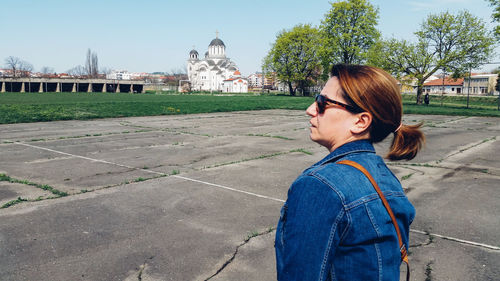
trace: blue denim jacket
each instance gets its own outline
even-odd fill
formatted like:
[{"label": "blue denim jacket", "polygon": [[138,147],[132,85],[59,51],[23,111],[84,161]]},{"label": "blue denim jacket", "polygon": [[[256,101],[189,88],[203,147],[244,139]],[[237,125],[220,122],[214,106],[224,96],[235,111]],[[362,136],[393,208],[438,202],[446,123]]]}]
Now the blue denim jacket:
[{"label": "blue denim jacket", "polygon": [[344,159],[352,160],[364,166],[372,175],[388,201],[396,217],[404,243],[408,249],[409,227],[415,215],[415,209],[406,197],[398,180],[385,164],[382,158],[376,154],[371,142],[362,140],[348,143],[338,148],[323,159],[306,170],[297,178],[288,191],[288,197],[282,209],[276,233],[275,244],[278,280],[399,280],[399,272],[401,259],[396,231],[388,214],[371,183],[360,171],[350,166],[334,163]]}]

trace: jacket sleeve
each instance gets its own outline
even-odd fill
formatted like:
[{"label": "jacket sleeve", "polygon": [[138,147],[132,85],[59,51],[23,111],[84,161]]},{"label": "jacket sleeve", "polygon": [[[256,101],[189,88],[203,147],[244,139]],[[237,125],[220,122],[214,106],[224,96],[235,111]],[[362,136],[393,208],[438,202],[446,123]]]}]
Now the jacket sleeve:
[{"label": "jacket sleeve", "polygon": [[284,208],[285,213],[281,219],[282,229],[278,228],[281,238],[280,249],[277,248],[277,258],[278,280],[325,280],[330,273],[332,265],[333,256],[346,226],[344,209],[341,197],[336,191],[327,184],[314,176],[300,176],[292,185],[289,190],[287,201]]}]

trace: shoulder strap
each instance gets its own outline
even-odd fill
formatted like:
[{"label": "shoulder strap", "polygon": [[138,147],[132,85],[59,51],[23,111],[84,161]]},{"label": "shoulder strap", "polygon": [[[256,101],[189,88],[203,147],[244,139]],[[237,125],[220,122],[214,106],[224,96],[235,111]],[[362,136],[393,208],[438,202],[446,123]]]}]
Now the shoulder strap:
[{"label": "shoulder strap", "polygon": [[397,233],[400,249],[401,255],[401,260],[406,263],[407,267],[407,276],[406,280],[410,280],[410,269],[407,252],[406,248],[402,240],[401,234],[395,217],[389,204],[379,187],[369,172],[361,165],[356,162],[349,160],[343,160],[336,163],[351,166],[361,171],[369,180],[375,189],[381,200],[391,219],[395,229]]}]

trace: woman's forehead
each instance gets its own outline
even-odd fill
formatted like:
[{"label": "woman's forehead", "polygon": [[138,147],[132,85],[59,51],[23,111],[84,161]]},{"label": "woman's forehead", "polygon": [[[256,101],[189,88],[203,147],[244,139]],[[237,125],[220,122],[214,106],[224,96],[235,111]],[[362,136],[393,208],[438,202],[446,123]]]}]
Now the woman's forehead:
[{"label": "woman's forehead", "polygon": [[333,99],[335,99],[342,98],[342,91],[338,78],[335,76],[331,76],[328,80],[321,92],[321,94]]}]

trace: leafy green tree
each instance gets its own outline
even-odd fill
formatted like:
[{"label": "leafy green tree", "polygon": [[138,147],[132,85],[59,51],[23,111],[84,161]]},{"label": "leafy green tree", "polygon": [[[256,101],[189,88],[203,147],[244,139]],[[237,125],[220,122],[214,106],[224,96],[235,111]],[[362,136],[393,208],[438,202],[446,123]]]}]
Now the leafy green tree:
[{"label": "leafy green tree", "polygon": [[306,88],[319,76],[320,62],[318,52],[319,30],[307,24],[303,25],[299,24],[290,30],[284,30],[278,34],[276,40],[268,54],[264,59],[263,68],[266,72],[275,72],[278,79],[288,85],[290,94],[295,95],[297,89],[301,89],[304,94],[308,95]]},{"label": "leafy green tree", "polygon": [[331,64],[342,63],[365,63],[367,56],[367,52],[378,39],[380,35],[379,31],[374,27],[378,24],[379,10],[370,4],[368,0],[349,0],[332,3],[331,8],[322,21],[320,28],[323,40],[322,49],[322,63],[325,71],[329,71]]},{"label": "leafy green tree", "polygon": [[[500,23],[500,1],[498,0],[486,0],[490,2],[490,7],[491,5],[494,9],[494,11],[492,15],[493,21],[495,21],[498,23]],[[494,30],[494,32],[498,39],[500,40],[500,25],[497,25]]]},{"label": "leafy green tree", "polygon": [[381,67],[390,72],[398,78],[405,77],[415,80],[417,87],[417,104],[422,104],[423,82],[438,70],[454,73],[455,77],[467,72],[471,68],[475,68],[488,61],[493,52],[494,40],[487,30],[483,21],[464,10],[456,15],[447,12],[435,15],[429,15],[420,28],[416,33],[418,40],[414,42],[394,39],[382,40],[370,50],[369,59],[369,64]]}]

